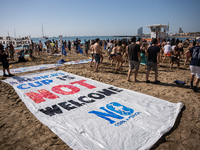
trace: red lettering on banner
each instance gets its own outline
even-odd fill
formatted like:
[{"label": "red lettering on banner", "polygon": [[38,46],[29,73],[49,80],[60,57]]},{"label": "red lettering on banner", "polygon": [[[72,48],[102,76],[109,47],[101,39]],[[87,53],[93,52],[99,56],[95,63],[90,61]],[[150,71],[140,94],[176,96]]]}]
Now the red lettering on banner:
[{"label": "red lettering on banner", "polygon": [[56,95],[55,95],[52,93],[44,89],[40,89],[42,90],[37,90],[39,93],[32,92],[24,93],[29,97],[36,103],[40,103],[45,101],[46,100],[42,98],[44,98],[55,99],[60,97]]},{"label": "red lettering on banner", "polygon": [[[74,94],[80,91],[80,89],[74,86],[70,85],[60,85],[52,87],[52,91],[53,91],[58,94],[67,95]],[[61,90],[61,88],[62,88],[65,87],[70,89],[73,90],[69,92]]]},{"label": "red lettering on banner", "polygon": [[81,80],[79,81],[72,82],[69,84],[76,84],[76,83],[81,85],[90,89],[97,88],[95,86],[85,83],[86,80]]}]

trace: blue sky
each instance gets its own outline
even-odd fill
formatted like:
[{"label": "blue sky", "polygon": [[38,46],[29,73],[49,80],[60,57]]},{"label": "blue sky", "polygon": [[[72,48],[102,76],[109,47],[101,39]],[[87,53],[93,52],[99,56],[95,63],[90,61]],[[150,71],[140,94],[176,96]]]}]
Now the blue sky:
[{"label": "blue sky", "polygon": [[157,24],[168,24],[169,21],[170,32],[174,33],[178,32],[178,28],[181,26],[184,32],[191,32],[200,31],[200,7],[200,0],[134,0],[31,0],[0,0],[1,7],[0,12],[0,36],[7,36],[7,31],[9,31],[9,35],[14,37],[14,29],[15,29],[17,37],[31,35],[31,37],[37,37],[42,35],[42,22],[43,24],[44,34],[48,36],[56,36],[60,35],[69,36],[86,36],[121,35],[136,35],[138,27],[143,27],[143,33],[150,33],[150,29],[146,27],[146,25]]}]

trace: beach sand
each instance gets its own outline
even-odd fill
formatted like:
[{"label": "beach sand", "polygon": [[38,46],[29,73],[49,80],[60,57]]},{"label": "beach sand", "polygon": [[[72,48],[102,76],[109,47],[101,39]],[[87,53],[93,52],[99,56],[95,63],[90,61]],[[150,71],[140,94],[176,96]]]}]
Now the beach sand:
[{"label": "beach sand", "polygon": [[[127,89],[146,94],[175,103],[182,102],[185,106],[182,110],[173,128],[167,133],[154,145],[152,149],[163,150],[195,150],[200,149],[200,93],[195,93],[189,88],[190,80],[190,75],[189,64],[183,67],[183,62],[181,62],[180,70],[177,70],[176,63],[170,71],[168,61],[163,64],[161,62],[159,69],[159,76],[160,84],[149,84],[145,83],[146,69],[145,71],[144,66],[140,66],[138,77],[139,82],[127,82],[128,63],[125,63],[120,71],[115,72],[115,64],[111,68],[107,55],[105,54],[104,60],[99,69],[99,72],[94,72],[94,67],[90,67],[89,64],[70,65],[66,65],[62,67],[54,68],[54,70],[61,70],[108,84]],[[0,96],[1,94],[0,103],[0,149],[3,150],[11,149],[19,150],[26,149],[41,150],[48,149],[69,150],[72,149],[68,146],[56,135],[47,127],[37,120],[33,114],[28,110],[15,91],[11,86],[1,81],[0,82]],[[38,65],[42,63],[46,64],[56,63],[62,56],[50,56],[49,59],[45,53],[41,56],[36,56],[36,60],[32,61],[17,63],[10,62],[10,67],[15,68]],[[68,59],[68,61],[87,59],[91,57],[84,54],[77,54],[73,53],[67,56],[64,60]],[[174,84],[173,81],[178,80],[176,79],[187,82],[184,86]],[[50,69],[36,71],[16,74],[18,76],[35,72],[42,72]],[[154,82],[154,74],[151,70],[150,75],[150,80]],[[0,76],[0,81],[7,78]],[[130,79],[133,81],[133,74]],[[0,67],[2,67],[1,63]]]}]

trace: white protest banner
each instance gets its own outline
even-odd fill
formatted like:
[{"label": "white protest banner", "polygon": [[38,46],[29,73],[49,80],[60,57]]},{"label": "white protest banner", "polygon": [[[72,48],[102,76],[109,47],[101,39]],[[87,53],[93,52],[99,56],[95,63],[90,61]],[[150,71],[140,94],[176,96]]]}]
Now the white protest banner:
[{"label": "white protest banner", "polygon": [[30,111],[44,124],[47,126],[56,134],[68,145],[75,150],[82,150],[86,149],[95,150],[131,150],[138,149],[142,150],[151,148],[157,141],[160,137],[172,128],[179,113],[183,105],[182,103],[173,103],[157,98],[129,90],[116,87],[93,80],[72,74],[62,71],[53,71],[49,71],[8,78],[3,81],[13,86],[17,93]]},{"label": "white protest banner", "polygon": [[64,64],[68,65],[81,64],[91,62],[91,57],[90,59],[84,60],[72,61],[64,63]]},{"label": "white protest banner", "polygon": [[21,47],[22,46],[31,44],[31,37],[29,36],[24,37],[20,38],[15,38],[8,36],[1,37],[0,35],[0,43],[3,45],[9,45],[10,43],[13,44],[14,47]]},{"label": "white protest banner", "polygon": [[[13,74],[19,73],[26,72],[34,71],[44,69],[54,68],[62,66],[65,66],[61,64],[43,64],[41,65],[32,66],[26,67],[16,68],[10,69],[10,72]],[[0,75],[3,75],[3,70],[0,70]]]}]

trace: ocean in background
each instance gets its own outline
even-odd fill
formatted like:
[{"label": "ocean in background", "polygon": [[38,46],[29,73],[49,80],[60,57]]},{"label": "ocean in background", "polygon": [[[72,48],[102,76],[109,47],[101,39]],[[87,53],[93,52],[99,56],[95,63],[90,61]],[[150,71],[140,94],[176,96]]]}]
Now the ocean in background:
[{"label": "ocean in background", "polygon": [[[72,36],[68,37],[63,37],[62,40],[65,41],[66,39],[67,43],[69,39],[71,42],[76,40],[77,37],[80,41],[81,39],[81,43],[84,43],[85,39],[86,41],[91,40],[98,38],[101,40],[105,40],[118,39],[122,39],[127,38],[125,39],[129,39],[132,37],[125,37],[109,36]],[[43,39],[35,38],[31,38],[34,44],[35,43],[39,43],[40,39],[44,46],[46,45],[44,43],[49,40],[51,40],[52,42],[53,38],[55,42],[56,40],[59,41],[59,37],[49,37],[49,39]],[[179,40],[185,41],[187,38],[179,38]],[[23,47],[16,47],[18,48],[14,48],[17,49],[23,49]]]}]

